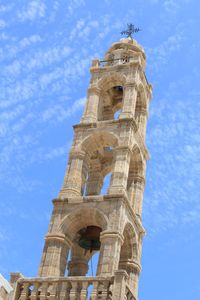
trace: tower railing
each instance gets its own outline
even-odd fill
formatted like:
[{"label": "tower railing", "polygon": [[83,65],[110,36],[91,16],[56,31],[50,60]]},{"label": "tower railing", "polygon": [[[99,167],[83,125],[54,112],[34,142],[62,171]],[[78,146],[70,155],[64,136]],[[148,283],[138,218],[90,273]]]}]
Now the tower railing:
[{"label": "tower railing", "polygon": [[130,59],[129,57],[124,57],[126,58],[119,58],[115,59],[105,60],[100,61],[100,66],[102,67],[107,66],[111,66],[115,65],[128,63]]},{"label": "tower railing", "polygon": [[[124,288],[118,280],[118,278],[115,282],[115,276],[109,277],[95,276],[97,277],[58,277],[20,278],[16,283],[15,290],[13,295],[12,300],[115,300],[122,299],[120,295],[116,294],[116,290],[120,290]],[[123,299],[136,300],[136,298],[128,285],[125,282]],[[121,291],[118,292],[121,294]]]},{"label": "tower railing", "polygon": [[[88,299],[92,300],[99,299],[104,299],[108,300],[112,299],[112,293],[113,277],[54,277],[43,278],[20,278],[16,285],[15,292],[13,296],[13,300],[69,300],[84,300]],[[88,297],[90,293],[90,299]]]}]

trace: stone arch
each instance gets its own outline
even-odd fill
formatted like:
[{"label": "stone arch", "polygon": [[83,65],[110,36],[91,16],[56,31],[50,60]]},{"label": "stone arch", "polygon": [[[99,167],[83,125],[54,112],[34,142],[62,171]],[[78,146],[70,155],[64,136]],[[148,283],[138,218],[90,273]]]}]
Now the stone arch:
[{"label": "stone arch", "polygon": [[88,136],[80,143],[79,148],[85,152],[89,154],[94,151],[99,149],[103,146],[102,145],[105,147],[111,147],[109,146],[115,147],[119,145],[119,141],[118,136],[113,133],[106,131],[98,131],[100,132],[93,133]]},{"label": "stone arch", "polygon": [[124,86],[126,82],[126,76],[124,74],[116,73],[118,72],[114,72],[109,75],[107,75],[101,78],[97,83],[98,88],[101,90],[105,90],[105,91],[115,86],[120,86],[118,85]]},{"label": "stone arch", "polygon": [[77,209],[63,218],[59,227],[59,232],[63,234],[67,237],[72,241],[75,241],[76,235],[79,230],[87,226],[91,225],[101,227],[102,231],[107,229],[108,225],[108,219],[106,215],[100,209],[94,208],[83,207],[78,209]]},{"label": "stone arch", "polygon": [[96,133],[92,133],[83,140],[79,146],[80,150],[84,152],[87,159],[87,171],[86,169],[87,176],[83,177],[86,178],[84,185],[84,194],[89,195],[99,195],[103,187],[104,179],[107,174],[112,172],[113,166],[114,148],[118,146],[119,143],[118,138],[115,134],[103,130]]},{"label": "stone arch", "polygon": [[71,244],[70,252],[71,250],[71,256],[70,260],[67,265],[68,271],[69,276],[85,276],[87,272],[88,268],[88,262],[90,258],[93,254],[89,251],[85,251],[82,247],[80,247],[78,242],[80,237],[79,232],[80,230],[85,228],[88,226],[96,226],[100,227],[103,231],[107,229],[108,225],[108,219],[102,210],[98,209],[94,207],[83,207],[78,209],[77,209],[63,218],[59,227],[59,232],[65,236],[66,240],[70,240]]},{"label": "stone arch", "polygon": [[119,269],[123,269],[127,271],[129,274],[129,268],[133,261],[137,260],[138,254],[138,248],[137,235],[133,226],[130,222],[127,222],[124,227],[123,233],[124,241],[121,248],[119,264]]},{"label": "stone arch", "polygon": [[97,85],[100,91],[99,97],[98,112],[98,120],[101,121],[110,120],[114,120],[116,116],[115,113],[121,110],[122,108],[122,103],[124,90],[124,86],[126,82],[126,77],[125,75],[114,72],[109,75],[107,75],[100,79]]},{"label": "stone arch", "polygon": [[138,161],[142,161],[143,160],[143,156],[140,148],[137,143],[134,143],[132,147],[132,156],[134,156],[134,159]]}]

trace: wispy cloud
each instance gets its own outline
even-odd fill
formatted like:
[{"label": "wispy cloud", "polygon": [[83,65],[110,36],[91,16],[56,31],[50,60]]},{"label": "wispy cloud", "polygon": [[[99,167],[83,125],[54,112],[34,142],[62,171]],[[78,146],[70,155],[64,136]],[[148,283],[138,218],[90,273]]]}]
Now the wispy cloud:
[{"label": "wispy cloud", "polygon": [[163,5],[167,12],[172,13],[176,13],[176,12],[179,7],[178,3],[176,2],[178,1],[171,0],[167,0],[163,2]]},{"label": "wispy cloud", "polygon": [[75,11],[81,6],[84,6],[85,5],[85,1],[83,0],[69,0],[68,3],[67,9],[67,13],[70,15],[74,15],[72,14],[76,12]]},{"label": "wispy cloud", "polygon": [[147,49],[146,48],[149,59],[149,65],[152,70],[154,70],[158,71],[162,66],[163,65],[167,64],[172,54],[173,54],[179,51],[184,40],[184,36],[182,31],[177,30],[177,32],[176,32],[171,35],[165,40],[158,45],[151,48]]},{"label": "wispy cloud", "polygon": [[28,20],[32,21],[38,18],[43,18],[45,17],[46,7],[45,3],[38,0],[34,0],[36,1],[30,1],[26,7],[22,8],[22,10],[18,12],[18,17],[20,21],[26,21]]},{"label": "wispy cloud", "polygon": [[[147,225],[149,232],[159,232],[177,226],[181,227],[189,224],[194,226],[199,220],[200,216],[199,211],[199,189],[197,184],[200,172],[199,154],[200,150],[199,144],[200,142],[200,135],[198,129],[199,125],[198,118],[199,105],[196,94],[191,90],[192,82],[195,78],[194,72],[191,72],[191,76],[187,75],[176,81],[168,84],[164,97],[160,99],[156,97],[156,103],[152,102],[150,113],[150,127],[147,136],[147,142],[150,146],[151,160],[147,169],[147,187],[144,200],[144,220]],[[193,109],[193,103],[196,103],[196,110]],[[152,219],[152,215],[156,216]]]},{"label": "wispy cloud", "polygon": [[62,121],[68,117],[72,117],[77,111],[84,107],[84,106],[86,99],[87,98],[83,97],[73,102],[72,106],[70,107],[66,107],[66,109],[63,109],[63,106],[59,105],[54,105],[54,106],[49,108],[45,111],[42,114],[41,119],[42,121],[46,121],[50,119],[56,121],[54,122],[61,121]]}]

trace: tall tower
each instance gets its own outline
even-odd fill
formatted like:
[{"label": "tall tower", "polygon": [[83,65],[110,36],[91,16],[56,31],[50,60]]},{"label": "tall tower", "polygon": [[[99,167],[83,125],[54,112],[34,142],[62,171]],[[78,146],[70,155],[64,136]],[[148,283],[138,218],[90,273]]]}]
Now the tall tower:
[{"label": "tall tower", "polygon": [[[13,300],[74,299],[88,299],[88,287],[92,285],[91,299],[111,299],[115,300],[126,299],[138,300],[138,280],[141,267],[140,262],[142,246],[142,240],[145,232],[141,221],[142,206],[145,178],[146,161],[149,157],[145,144],[145,135],[149,103],[151,96],[151,87],[148,83],[144,72],[145,68],[145,54],[143,48],[134,40],[127,37],[112,45],[105,55],[104,62],[94,58],[90,71],[91,76],[84,113],[79,124],[74,126],[74,136],[63,185],[57,198],[53,200],[54,207],[47,235],[37,278],[20,278],[17,283]],[[93,254],[99,251],[99,258],[96,277],[87,277],[88,263]],[[107,193],[101,194],[104,178],[108,173],[112,173]]]}]

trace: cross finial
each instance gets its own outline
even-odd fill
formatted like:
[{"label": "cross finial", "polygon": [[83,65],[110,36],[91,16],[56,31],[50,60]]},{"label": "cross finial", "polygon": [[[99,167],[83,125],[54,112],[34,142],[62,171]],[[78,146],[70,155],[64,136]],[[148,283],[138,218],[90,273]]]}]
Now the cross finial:
[{"label": "cross finial", "polygon": [[136,28],[132,23],[128,23],[127,26],[127,30],[121,32],[121,35],[125,35],[129,38],[130,37],[132,39],[133,34],[138,32],[142,30],[140,28]]}]

